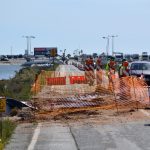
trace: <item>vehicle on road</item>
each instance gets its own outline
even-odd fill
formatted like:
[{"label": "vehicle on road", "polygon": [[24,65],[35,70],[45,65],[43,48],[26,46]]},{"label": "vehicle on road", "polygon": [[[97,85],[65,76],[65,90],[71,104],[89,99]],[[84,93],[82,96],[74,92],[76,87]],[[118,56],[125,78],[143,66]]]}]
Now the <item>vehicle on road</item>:
[{"label": "vehicle on road", "polygon": [[8,56],[2,55],[0,57],[0,61],[9,61],[7,57]]},{"label": "vehicle on road", "polygon": [[141,77],[142,75],[148,85],[150,86],[150,62],[146,61],[134,61],[136,62],[132,62],[130,66],[130,74],[134,76]]},{"label": "vehicle on road", "polygon": [[132,55],[128,54],[125,54],[124,56],[124,60],[125,58],[128,62],[132,62]]},{"label": "vehicle on road", "polygon": [[115,61],[120,63],[121,62],[122,62],[123,57],[123,53],[119,52],[114,52]]},{"label": "vehicle on road", "polygon": [[148,53],[146,52],[142,52],[141,60],[144,61],[148,61],[149,59]]},{"label": "vehicle on road", "polygon": [[140,56],[138,55],[140,54],[133,54],[131,55],[132,61],[139,61]]}]

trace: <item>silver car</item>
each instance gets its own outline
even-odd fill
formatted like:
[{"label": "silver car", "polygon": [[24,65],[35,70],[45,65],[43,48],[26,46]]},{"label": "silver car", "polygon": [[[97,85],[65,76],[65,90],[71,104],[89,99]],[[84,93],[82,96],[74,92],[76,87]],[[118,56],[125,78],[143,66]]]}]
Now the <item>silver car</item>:
[{"label": "silver car", "polygon": [[140,77],[142,74],[144,78],[148,85],[150,86],[150,62],[146,61],[134,61],[136,62],[132,62],[130,66],[130,75],[133,75],[139,77]]}]

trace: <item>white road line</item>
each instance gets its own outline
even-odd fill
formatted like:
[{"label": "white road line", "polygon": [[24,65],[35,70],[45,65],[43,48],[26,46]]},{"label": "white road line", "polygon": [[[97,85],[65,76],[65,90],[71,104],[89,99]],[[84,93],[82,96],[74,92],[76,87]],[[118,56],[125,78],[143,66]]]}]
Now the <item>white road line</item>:
[{"label": "white road line", "polygon": [[142,109],[139,110],[145,115],[149,117],[150,117],[150,113],[149,113],[146,111]]},{"label": "white road line", "polygon": [[41,123],[39,123],[37,127],[34,131],[34,132],[30,145],[29,145],[27,150],[34,150],[34,147],[37,141],[40,131]]}]

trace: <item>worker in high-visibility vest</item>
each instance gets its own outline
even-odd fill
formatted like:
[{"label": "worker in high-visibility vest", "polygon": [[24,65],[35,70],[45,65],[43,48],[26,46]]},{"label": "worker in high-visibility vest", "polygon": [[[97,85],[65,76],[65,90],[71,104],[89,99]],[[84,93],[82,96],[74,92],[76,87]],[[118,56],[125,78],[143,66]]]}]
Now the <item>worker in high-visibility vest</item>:
[{"label": "worker in high-visibility vest", "polygon": [[109,84],[108,85],[108,89],[112,90],[113,86],[112,88],[113,84],[113,80],[114,80],[116,76],[115,77],[116,69],[116,65],[115,58],[113,57],[111,57],[106,66],[106,75],[108,76]]},{"label": "worker in high-visibility vest", "polygon": [[129,72],[129,62],[125,60],[127,59],[123,59],[122,62],[122,64],[119,68],[119,77],[122,78],[120,77],[125,77],[130,75]]},{"label": "worker in high-visibility vest", "polygon": [[102,84],[102,73],[103,75],[102,68],[102,61],[101,57],[98,57],[96,61],[96,74],[97,84]]},{"label": "worker in high-visibility vest", "polygon": [[120,99],[130,99],[131,97],[130,90],[130,86],[128,82],[128,78],[124,78],[130,76],[129,69],[129,65],[128,61],[125,60],[127,59],[123,59],[122,62],[122,64],[119,68],[119,72],[118,70],[120,81]]},{"label": "worker in high-visibility vest", "polygon": [[116,70],[116,63],[114,57],[111,57],[109,61],[108,59],[108,62],[106,66],[106,73],[107,75],[111,74],[115,74]]}]

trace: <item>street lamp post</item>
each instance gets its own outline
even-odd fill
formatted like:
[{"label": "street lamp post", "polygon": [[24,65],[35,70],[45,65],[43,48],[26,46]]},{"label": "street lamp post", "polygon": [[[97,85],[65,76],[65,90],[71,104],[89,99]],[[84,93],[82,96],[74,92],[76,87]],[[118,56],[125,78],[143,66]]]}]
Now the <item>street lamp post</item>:
[{"label": "street lamp post", "polygon": [[112,39],[112,56],[114,56],[114,38],[119,36],[117,35],[113,35],[109,37],[113,38]]},{"label": "street lamp post", "polygon": [[31,53],[31,48],[32,50],[31,43],[31,38],[33,38],[34,40],[35,36],[31,36],[29,37],[30,41],[30,55]]},{"label": "street lamp post", "polygon": [[29,36],[23,36],[21,37],[26,38],[27,43],[27,47],[26,52],[27,50],[27,55],[29,55]]},{"label": "street lamp post", "polygon": [[101,37],[104,39],[107,39],[106,50],[106,54],[108,59],[109,51],[109,36],[105,37]]},{"label": "street lamp post", "polygon": [[29,50],[31,55],[31,38],[35,38],[35,36],[23,36],[21,37],[26,38],[27,42],[27,55],[29,55]]}]

